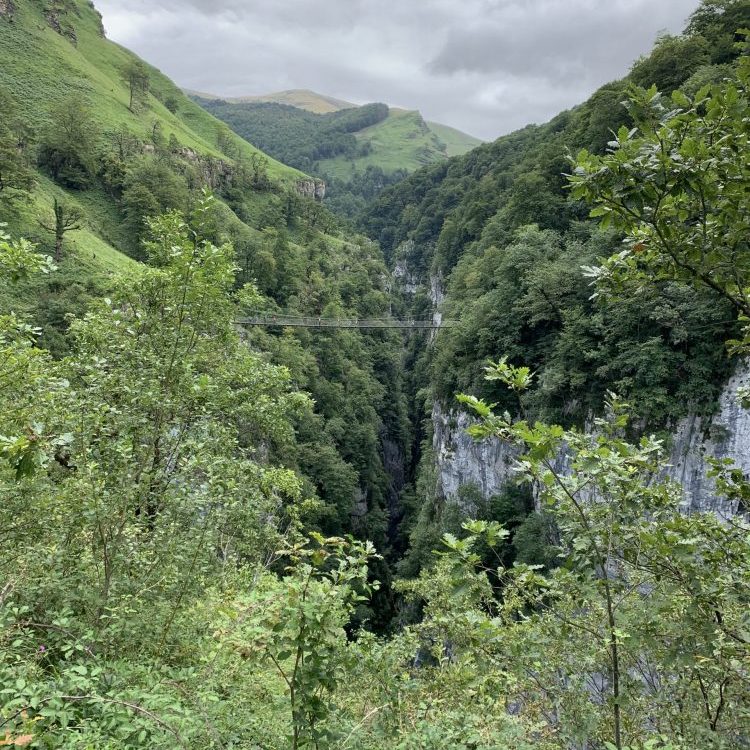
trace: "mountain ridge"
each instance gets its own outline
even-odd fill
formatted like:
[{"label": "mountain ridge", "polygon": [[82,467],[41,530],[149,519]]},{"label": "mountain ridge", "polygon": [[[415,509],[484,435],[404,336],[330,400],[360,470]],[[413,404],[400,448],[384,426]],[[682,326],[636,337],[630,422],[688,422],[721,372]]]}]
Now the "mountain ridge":
[{"label": "mountain ridge", "polygon": [[[328,183],[328,204],[332,211],[351,219],[386,186],[423,167],[462,155],[481,145],[482,141],[449,126],[425,120],[420,111],[375,104],[335,108],[330,99],[308,91],[293,90],[276,95],[230,99],[192,93],[192,99],[218,118],[243,138],[285,163],[323,179]],[[320,112],[327,107],[333,111]],[[313,104],[310,97],[318,97]],[[301,99],[307,96],[307,105]]]}]

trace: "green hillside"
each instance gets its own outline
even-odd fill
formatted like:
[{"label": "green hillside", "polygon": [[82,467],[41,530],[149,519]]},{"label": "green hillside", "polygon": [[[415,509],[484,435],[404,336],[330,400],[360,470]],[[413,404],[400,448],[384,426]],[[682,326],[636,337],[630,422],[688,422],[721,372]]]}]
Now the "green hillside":
[{"label": "green hillside", "polygon": [[429,121],[425,121],[428,127],[439,139],[445,146],[446,153],[450,157],[461,155],[480,145],[483,141],[452,127]]},{"label": "green hillside", "polygon": [[[382,189],[421,167],[442,161],[454,155],[463,154],[480,144],[479,140],[447,126],[427,123],[418,111],[389,108],[382,104],[338,107],[335,101],[310,92],[294,91],[260,97],[246,97],[232,100],[207,98],[193,93],[192,98],[212,114],[227,124],[233,131],[283,162],[324,179],[328,184],[327,204],[333,211],[349,218],[356,216]],[[323,103],[332,108],[321,115]]]},{"label": "green hillside", "polygon": [[[482,142],[455,130],[442,126],[433,127],[424,120],[419,112],[390,108],[388,117],[381,122],[357,132],[355,136],[362,147],[362,155],[350,159],[344,156],[321,160],[317,167],[321,174],[344,180],[350,179],[355,173],[364,171],[368,166],[380,167],[387,175],[401,169],[411,172],[452,155],[465,153]],[[447,134],[450,138],[450,144],[444,138]]]},{"label": "green hillside", "polygon": [[[42,332],[41,343],[59,357],[70,351],[69,316],[82,315],[98,299],[113,292],[122,277],[138,277],[149,254],[146,248],[149,218],[174,209],[191,218],[207,189],[216,196],[209,213],[200,215],[202,237],[233,244],[237,286],[251,283],[254,306],[300,314],[362,317],[383,315],[388,308],[383,283],[386,273],[378,247],[346,231],[313,197],[316,182],[302,172],[277,161],[231,132],[150,65],[132,68],[139,58],[103,37],[100,16],[87,0],[21,0],[0,6],[0,222],[11,237],[32,240],[43,253],[58,254],[56,271],[0,290],[2,307],[24,313]],[[328,532],[352,531],[350,507],[357,491],[367,498],[367,510],[358,514],[358,525],[372,536],[383,536],[387,481],[377,445],[387,434],[402,440],[399,408],[382,401],[386,392],[397,393],[399,335],[362,336],[357,331],[331,332],[312,340],[304,330],[284,336],[258,330],[247,332],[245,339],[279,364],[295,366],[295,384],[311,392],[317,405],[295,423],[296,438],[277,458],[298,472],[315,510],[307,521]],[[144,75],[148,85],[133,101],[124,74]],[[326,429],[331,419],[339,419],[348,410],[347,420],[358,425],[356,434]],[[54,207],[59,206],[70,226],[57,243]]]},{"label": "green hillside", "polygon": [[[37,2],[14,2],[12,17],[7,13],[0,27],[0,86],[14,94],[24,117],[34,121],[39,128],[48,120],[50,105],[63,100],[73,92],[86,94],[96,111],[97,119],[104,129],[125,124],[138,136],[146,138],[157,121],[168,136],[173,132],[181,145],[216,157],[222,153],[217,140],[217,122],[194,104],[167,78],[150,66],[151,89],[148,99],[148,109],[136,116],[128,110],[128,89],[122,78],[122,71],[127,63],[137,58],[130,52],[103,37],[99,15],[86,0],[63,0],[59,2],[41,0]],[[272,160],[268,163],[270,174],[280,179],[294,180],[302,175]],[[62,20],[63,33],[57,32],[47,17],[48,7],[60,7],[56,12]],[[257,149],[238,139],[233,143],[247,156],[257,153]],[[177,102],[177,112],[171,113],[164,104],[171,97]],[[67,27],[75,34],[75,43],[64,33]]]},{"label": "green hillside", "polygon": [[[294,185],[306,175],[265,156],[254,147],[222,129],[221,125],[182,93],[174,84],[157,70],[149,66],[150,90],[142,111],[134,113],[129,110],[129,91],[122,74],[124,67],[137,59],[133,54],[104,38],[99,15],[86,0],[47,2],[15,2],[5,6],[0,18],[0,89],[10,96],[18,119],[30,124],[36,138],[50,126],[54,109],[80,97],[93,112],[101,149],[108,135],[124,128],[144,148],[148,149],[155,133],[177,148],[216,160],[263,159],[270,179],[280,185]],[[55,189],[59,197],[66,196],[86,214],[85,229],[70,238],[76,247],[93,254],[105,265],[120,269],[128,264],[113,247],[104,252],[102,242],[128,251],[106,227],[122,217],[121,212],[101,190],[70,192],[61,184]],[[43,240],[36,219],[47,212],[55,191],[43,174],[28,203],[14,204],[12,215],[5,216],[14,228]]]},{"label": "green hillside", "polygon": [[307,90],[301,89],[295,89],[254,96],[245,96],[226,99],[232,103],[255,102],[265,102],[285,104],[319,114],[323,114],[356,107],[355,104]]}]

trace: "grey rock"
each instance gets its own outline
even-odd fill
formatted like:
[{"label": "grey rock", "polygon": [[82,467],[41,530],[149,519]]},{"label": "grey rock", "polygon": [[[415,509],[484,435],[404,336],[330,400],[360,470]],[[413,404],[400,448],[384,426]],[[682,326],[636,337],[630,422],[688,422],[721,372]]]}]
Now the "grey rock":
[{"label": "grey rock", "polygon": [[326,183],[322,180],[315,178],[299,179],[296,184],[296,190],[299,195],[320,202],[325,198],[326,192]]},{"label": "grey rock", "polygon": [[[740,390],[750,386],[750,366],[744,364],[726,385],[720,397],[717,412],[710,418],[702,418],[692,415],[681,420],[675,427],[665,475],[682,485],[684,495],[683,506],[685,512],[714,512],[727,518],[737,514],[737,504],[719,496],[713,479],[709,477],[708,457],[729,458],[746,476],[750,476],[750,411],[743,408],[740,402]],[[437,401],[432,412],[434,453],[437,466],[437,494],[449,501],[459,502],[459,487],[471,483],[487,498],[499,493],[513,480],[513,464],[518,452],[495,438],[477,443],[465,433],[472,420],[466,413],[456,410],[445,411]],[[556,462],[558,470],[565,472],[569,457],[561,453]]]},{"label": "grey rock", "polygon": [[0,0],[0,17],[5,17],[11,21],[16,10],[16,6],[12,0]]}]

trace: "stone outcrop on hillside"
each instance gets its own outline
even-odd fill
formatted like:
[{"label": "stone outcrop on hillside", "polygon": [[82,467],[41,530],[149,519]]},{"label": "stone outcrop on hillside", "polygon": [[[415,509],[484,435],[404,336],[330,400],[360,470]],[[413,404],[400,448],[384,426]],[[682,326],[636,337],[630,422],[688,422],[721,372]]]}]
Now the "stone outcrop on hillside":
[{"label": "stone outcrop on hillside", "polygon": [[230,186],[234,175],[234,168],[230,163],[218,158],[201,154],[189,148],[184,148],[179,149],[176,153],[179,157],[190,163],[196,167],[201,177],[202,184],[214,191]]},{"label": "stone outcrop on hillside", "polygon": [[44,15],[49,26],[56,32],[67,39],[75,46],[77,45],[77,33],[75,28],[69,17],[70,14],[79,15],[77,6],[69,0],[48,0],[44,11]]},{"label": "stone outcrop on hillside", "polygon": [[302,196],[312,199],[319,202],[322,202],[326,194],[326,183],[322,180],[315,178],[309,178],[305,179],[297,180],[296,187],[297,193]]},{"label": "stone outcrop on hillside", "polygon": [[12,20],[14,14],[16,10],[16,7],[13,0],[0,0],[0,17],[3,17],[7,19]]},{"label": "stone outcrop on hillside", "polygon": [[[750,367],[746,363],[727,383],[720,397],[716,413],[710,419],[691,415],[681,420],[673,430],[667,475],[683,486],[685,512],[714,511],[726,517],[737,513],[737,505],[717,495],[714,481],[709,475],[708,457],[729,458],[746,476],[750,476],[750,412],[740,404],[740,390],[750,386]],[[487,498],[499,493],[513,480],[513,465],[517,452],[500,440],[492,439],[477,443],[465,433],[472,421],[469,415],[459,410],[445,411],[439,403],[435,403],[432,414],[433,430],[433,447],[437,471],[437,493],[448,500],[459,501],[459,487],[471,483]],[[561,456],[559,464],[564,471],[565,458]]]}]

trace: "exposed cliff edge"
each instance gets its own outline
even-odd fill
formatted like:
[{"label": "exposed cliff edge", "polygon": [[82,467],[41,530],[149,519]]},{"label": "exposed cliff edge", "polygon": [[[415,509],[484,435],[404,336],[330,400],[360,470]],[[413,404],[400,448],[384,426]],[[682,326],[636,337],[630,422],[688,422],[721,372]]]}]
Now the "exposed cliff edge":
[{"label": "exposed cliff edge", "polygon": [[[738,391],[750,385],[750,365],[744,364],[726,385],[720,397],[717,412],[710,418],[689,416],[681,420],[674,431],[667,474],[683,486],[685,511],[714,511],[724,515],[734,515],[737,510],[736,504],[716,496],[715,483],[708,475],[707,457],[730,458],[746,475],[750,475],[750,411],[742,408]],[[487,497],[497,494],[514,478],[512,468],[516,453],[512,448],[496,439],[476,443],[465,433],[472,420],[466,413],[456,410],[445,411],[439,403],[435,403],[432,414],[434,454],[437,466],[437,494],[450,501],[458,501],[460,486],[473,483]]]},{"label": "exposed cliff edge", "polygon": [[8,18],[12,20],[13,15],[15,12],[16,8],[13,0],[0,0],[0,17],[4,17]]},{"label": "exposed cliff edge", "polygon": [[323,180],[315,178],[299,180],[296,184],[296,190],[301,196],[310,198],[321,203],[326,196],[326,184]]}]

